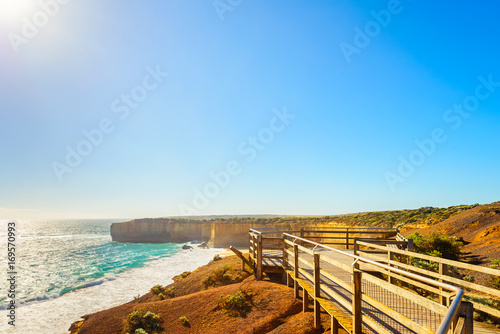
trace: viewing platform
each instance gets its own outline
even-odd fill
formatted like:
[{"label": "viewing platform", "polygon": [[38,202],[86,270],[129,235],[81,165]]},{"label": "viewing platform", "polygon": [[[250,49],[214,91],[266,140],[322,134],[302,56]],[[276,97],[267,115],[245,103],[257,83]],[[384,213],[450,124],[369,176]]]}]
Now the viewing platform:
[{"label": "viewing platform", "polygon": [[[448,267],[465,269],[500,276],[500,270],[492,269],[425,255],[413,252],[413,241],[402,236],[397,229],[387,228],[339,227],[318,228],[304,227],[288,228],[269,228],[249,229],[249,259],[247,263],[253,267],[258,281],[267,273],[281,273],[288,286],[293,286],[296,298],[302,298],[304,312],[311,306],[314,310],[314,327],[320,328],[320,311],[328,313],[331,317],[331,332],[337,334],[341,328],[349,333],[372,333],[376,334],[395,333],[426,334],[434,333],[445,334],[500,333],[495,327],[472,321],[474,309],[500,318],[500,311],[485,305],[472,302],[472,289],[500,299],[500,291],[454,277],[449,272]],[[439,272],[428,271],[411,265],[410,258],[436,262]]]}]

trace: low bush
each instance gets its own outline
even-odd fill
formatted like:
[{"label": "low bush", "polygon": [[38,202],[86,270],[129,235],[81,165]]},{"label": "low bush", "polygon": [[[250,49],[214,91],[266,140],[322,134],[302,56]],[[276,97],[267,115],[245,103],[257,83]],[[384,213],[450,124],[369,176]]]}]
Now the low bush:
[{"label": "low bush", "polygon": [[159,295],[163,290],[163,289],[162,285],[158,285],[160,284],[153,286],[150,290],[152,294]]},{"label": "low bush", "polygon": [[229,265],[225,265],[225,266],[211,273],[203,282],[205,289],[212,287],[216,287],[224,285],[231,283],[232,278],[230,274],[226,273],[233,268]]},{"label": "low bush", "polygon": [[219,304],[222,308],[227,309],[232,309],[236,310],[244,308],[246,304],[246,301],[241,291],[238,291],[236,294],[232,295],[228,294],[224,299],[224,295],[221,295],[219,300]]},{"label": "low bush", "polygon": [[183,325],[183,326],[187,326],[189,325],[189,321],[188,321],[187,317],[183,316],[182,315],[179,319]]},{"label": "low bush", "polygon": [[464,281],[471,282],[471,283],[475,282],[475,277],[470,275],[464,275],[462,278]]},{"label": "low bush", "polygon": [[461,239],[454,237],[450,237],[434,232],[427,235],[423,235],[417,232],[408,237],[414,240],[414,250],[420,253],[432,256],[441,257],[452,260],[459,260],[461,253],[461,247],[463,246],[463,242]]},{"label": "low bush", "polygon": [[[495,288],[500,289],[500,276],[494,275],[490,275],[489,281]],[[490,268],[495,269],[500,269],[500,260],[495,260],[497,259],[491,261],[491,263]],[[500,274],[500,271],[499,272]]]},{"label": "low bush", "polygon": [[241,315],[239,316],[244,316],[249,309],[250,305],[249,301],[250,297],[245,294],[245,293],[241,291],[237,291],[235,294],[231,295],[232,294],[224,295],[220,295],[218,303],[218,308],[223,310],[228,313],[234,316]]},{"label": "low bush", "polygon": [[165,289],[163,290],[163,294],[172,298],[174,297],[174,293],[175,287],[171,287],[167,289]]},{"label": "low bush", "polygon": [[161,332],[161,321],[160,316],[154,313],[144,309],[140,309],[132,312],[127,316],[125,330],[126,333],[143,334],[155,334]]},{"label": "low bush", "polygon": [[135,334],[148,334],[144,329],[140,328],[138,329],[136,329],[134,333]]},{"label": "low bush", "polygon": [[167,288],[160,285],[156,285],[150,289],[151,293],[155,294],[156,295],[162,300],[166,299],[168,295],[168,297],[172,298],[174,297],[174,293],[175,287],[171,287],[167,289]]}]

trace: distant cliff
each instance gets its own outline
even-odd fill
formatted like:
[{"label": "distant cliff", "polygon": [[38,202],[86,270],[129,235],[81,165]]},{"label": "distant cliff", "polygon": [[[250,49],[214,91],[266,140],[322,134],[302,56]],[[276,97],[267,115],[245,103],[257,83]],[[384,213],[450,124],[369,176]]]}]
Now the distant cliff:
[{"label": "distant cliff", "polygon": [[253,219],[248,221],[241,219],[237,222],[231,219],[227,220],[220,219],[202,220],[172,219],[140,219],[122,223],[113,223],[111,226],[111,235],[113,241],[122,242],[146,243],[185,242],[195,240],[208,242],[209,247],[228,247],[232,245],[237,247],[248,246],[248,232],[250,228],[260,227],[267,224],[258,223]]},{"label": "distant cliff", "polygon": [[274,217],[272,218],[218,218],[197,220],[189,219],[158,218],[152,219],[138,219],[122,223],[113,223],[111,226],[112,241],[123,242],[146,243],[185,242],[195,240],[203,241],[207,242],[210,247],[227,247],[231,246],[240,247],[248,247],[249,243],[249,228],[270,227],[311,226],[330,226],[333,224],[338,225],[338,223],[331,221],[330,217]]}]

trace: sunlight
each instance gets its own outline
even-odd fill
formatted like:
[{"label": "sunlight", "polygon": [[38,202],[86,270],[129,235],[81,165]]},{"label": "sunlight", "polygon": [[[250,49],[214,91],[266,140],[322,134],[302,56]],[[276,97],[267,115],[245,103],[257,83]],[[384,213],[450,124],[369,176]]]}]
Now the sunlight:
[{"label": "sunlight", "polygon": [[3,24],[7,22],[18,21],[24,16],[28,15],[29,13],[34,11],[37,7],[37,2],[33,0],[0,0],[0,24]]}]

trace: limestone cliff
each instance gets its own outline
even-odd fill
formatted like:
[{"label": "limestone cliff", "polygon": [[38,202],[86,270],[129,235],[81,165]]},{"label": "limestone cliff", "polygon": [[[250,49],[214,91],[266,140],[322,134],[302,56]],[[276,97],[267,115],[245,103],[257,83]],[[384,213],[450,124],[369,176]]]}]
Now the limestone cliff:
[{"label": "limestone cliff", "polygon": [[210,247],[248,246],[248,232],[250,228],[262,226],[261,224],[237,223],[231,224],[218,221],[200,221],[177,219],[141,219],[122,223],[115,223],[111,225],[111,235],[113,241],[122,242],[145,243],[188,242],[193,240],[206,241]]},{"label": "limestone cliff", "polygon": [[111,235],[113,241],[125,242],[144,243],[184,242],[194,240],[209,241],[211,237],[211,224],[195,221],[187,221],[171,219],[140,219],[122,223],[113,223],[111,226]]},{"label": "limestone cliff", "polygon": [[114,223],[111,227],[111,235],[113,241],[122,242],[147,243],[185,242],[195,240],[206,241],[210,247],[227,247],[231,246],[240,247],[247,247],[249,244],[249,229],[263,227],[306,226],[329,226],[334,223],[326,220],[320,221],[313,221],[304,223],[304,220],[283,219],[283,218],[262,219],[248,218],[226,219],[193,220],[189,219],[169,219],[160,218],[156,219],[139,219],[121,223]]}]

